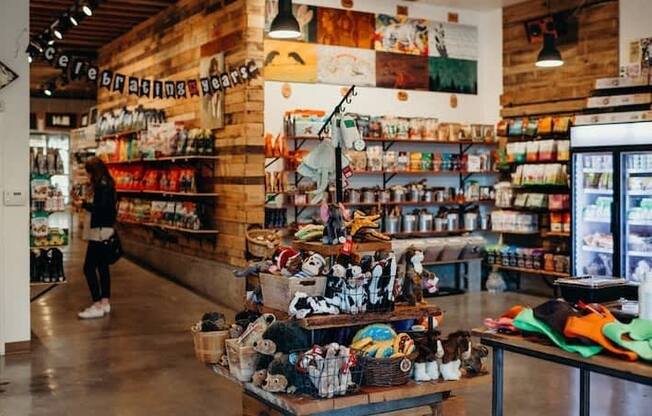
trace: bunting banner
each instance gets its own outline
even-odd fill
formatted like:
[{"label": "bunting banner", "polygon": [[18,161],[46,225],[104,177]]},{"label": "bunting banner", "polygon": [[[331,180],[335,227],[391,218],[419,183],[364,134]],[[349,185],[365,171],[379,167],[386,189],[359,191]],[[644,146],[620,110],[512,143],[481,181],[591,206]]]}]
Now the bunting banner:
[{"label": "bunting banner", "polygon": [[163,99],[183,99],[204,96],[209,96],[246,83],[250,80],[258,77],[260,73],[258,66],[254,61],[250,61],[236,67],[229,68],[218,75],[177,81],[153,79],[146,77],[129,76],[106,69],[101,71],[96,65],[86,59],[58,52],[55,46],[51,45],[42,51],[42,55],[50,65],[63,70],[68,79],[75,80],[85,79],[89,82],[97,84],[99,89],[105,89],[110,92],[137,96],[142,98]]}]

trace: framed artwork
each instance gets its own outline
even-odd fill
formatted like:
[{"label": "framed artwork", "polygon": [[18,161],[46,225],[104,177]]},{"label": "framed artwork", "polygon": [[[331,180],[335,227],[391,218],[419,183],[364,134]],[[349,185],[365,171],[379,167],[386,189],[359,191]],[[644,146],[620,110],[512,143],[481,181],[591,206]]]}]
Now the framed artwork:
[{"label": "framed artwork", "polygon": [[376,55],[375,51],[367,49],[327,46],[318,45],[317,49],[318,69],[318,81],[322,83],[343,85],[372,86],[376,85]]},{"label": "framed artwork", "polygon": [[18,78],[18,75],[7,66],[0,61],[0,89],[1,89],[8,85],[12,82]]},{"label": "framed artwork", "polygon": [[[224,127],[224,91],[220,90],[211,95],[202,96],[200,100],[200,123],[202,128],[207,129],[215,129]],[[201,78],[214,76],[218,76],[225,71],[224,53],[220,53],[210,56],[200,58],[200,66],[199,70]]]},{"label": "framed artwork", "polygon": [[376,86],[378,87],[413,90],[429,90],[428,67],[428,57],[407,55],[385,52],[376,52]]},{"label": "framed artwork", "polygon": [[[317,7],[293,3],[293,13],[300,25],[302,36],[297,40],[307,42],[315,42],[317,35]],[[270,30],[272,21],[276,16],[278,12],[278,0],[266,0],[265,23],[264,32],[266,37]]]},{"label": "framed artwork", "polygon": [[478,60],[478,29],[474,26],[437,22],[431,22],[428,29],[429,43],[429,56],[470,60]]},{"label": "framed artwork", "polygon": [[377,51],[390,52],[413,55],[428,56],[429,41],[428,38],[428,22],[420,19],[413,19],[402,16],[392,16],[381,14],[376,15],[375,30],[375,48]]},{"label": "framed artwork", "polygon": [[268,39],[264,41],[264,54],[265,58],[263,71],[263,75],[266,80],[281,81],[287,81],[313,83],[317,81],[317,45],[301,42],[294,42]]},{"label": "framed artwork", "polygon": [[429,57],[428,67],[429,77],[429,87],[430,91],[441,92],[445,92],[477,95],[477,61],[466,60],[436,57]]},{"label": "framed artwork", "polygon": [[375,18],[374,14],[341,9],[325,8],[317,8],[317,43],[324,45],[328,45],[372,49],[374,48]]}]

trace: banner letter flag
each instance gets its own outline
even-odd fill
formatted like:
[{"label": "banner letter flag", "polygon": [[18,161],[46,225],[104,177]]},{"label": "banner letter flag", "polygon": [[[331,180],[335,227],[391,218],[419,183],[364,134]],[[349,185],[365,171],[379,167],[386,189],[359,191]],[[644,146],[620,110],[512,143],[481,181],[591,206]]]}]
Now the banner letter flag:
[{"label": "banner letter flag", "polygon": [[175,97],[175,83],[172,81],[166,81],[165,84],[165,98],[170,98],[174,99]]},{"label": "banner letter flag", "polygon": [[235,69],[232,69],[230,72],[230,76],[233,86],[235,86],[241,83],[240,75],[239,70]]},{"label": "banner letter flag", "polygon": [[259,70],[256,63],[253,61],[251,61],[247,64],[247,68],[249,72],[251,78],[254,78],[258,76],[259,74]]},{"label": "banner letter flag", "polygon": [[211,76],[210,78],[211,94],[214,94],[223,89],[222,85],[218,76]]},{"label": "banner letter flag", "polygon": [[100,82],[100,86],[101,88],[105,88],[110,91],[112,83],[113,83],[113,75],[112,71],[107,70],[103,70],[101,75]]},{"label": "banner letter flag", "polygon": [[178,99],[182,98],[186,98],[187,95],[186,90],[186,82],[184,81],[177,81],[176,84],[176,98]]},{"label": "banner letter flag", "polygon": [[195,79],[192,79],[187,81],[187,88],[190,95],[190,97],[199,96],[199,94],[197,82]]},{"label": "banner letter flag", "polygon": [[141,97],[145,97],[149,98],[151,93],[150,89],[151,87],[151,82],[150,80],[142,79],[140,83],[140,91],[139,96]]},{"label": "banner letter flag", "polygon": [[243,81],[245,81],[249,79],[249,73],[246,65],[243,65],[239,67],[240,77]]},{"label": "banner letter flag", "polygon": [[135,77],[129,77],[128,84],[128,91],[129,95],[134,95],[138,96],[139,94],[139,78]]},{"label": "banner letter flag", "polygon": [[80,78],[81,78],[82,73],[86,65],[86,62],[77,59],[73,59],[73,61],[70,66],[71,67],[70,72],[70,76],[71,80],[76,80]]},{"label": "banner letter flag", "polygon": [[153,98],[158,99],[162,99],[163,97],[163,82],[161,81],[154,81],[154,83]]},{"label": "banner letter flag", "polygon": [[46,60],[50,63],[54,61],[56,53],[56,48],[53,46],[49,46],[44,50],[43,54]]},{"label": "banner letter flag", "polygon": [[200,80],[200,84],[202,92],[202,95],[205,96],[211,95],[211,86],[209,78],[201,78]]},{"label": "banner letter flag", "polygon": [[126,79],[125,75],[117,73],[116,73],[114,78],[113,89],[114,93],[116,91],[122,93],[124,92],[125,83]]},{"label": "banner letter flag", "polygon": [[62,54],[57,57],[57,67],[63,69],[67,68],[69,63],[70,59],[68,55]]},{"label": "banner letter flag", "polygon": [[97,66],[89,66],[86,75],[88,80],[93,82],[96,83],[98,74],[99,71]]},{"label": "banner letter flag", "polygon": [[222,73],[220,77],[221,79],[222,87],[225,91],[232,86],[229,77],[228,73],[224,72],[226,73]]}]

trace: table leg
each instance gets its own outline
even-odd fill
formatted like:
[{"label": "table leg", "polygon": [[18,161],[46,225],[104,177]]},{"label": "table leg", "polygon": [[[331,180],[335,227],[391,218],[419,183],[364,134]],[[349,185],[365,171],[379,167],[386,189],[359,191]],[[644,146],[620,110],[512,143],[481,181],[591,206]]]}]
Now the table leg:
[{"label": "table leg", "polygon": [[493,352],[492,382],[492,416],[503,416],[503,371],[504,351],[502,348],[494,347]]},{"label": "table leg", "polygon": [[590,416],[590,371],[582,368],[580,368],[580,416]]}]

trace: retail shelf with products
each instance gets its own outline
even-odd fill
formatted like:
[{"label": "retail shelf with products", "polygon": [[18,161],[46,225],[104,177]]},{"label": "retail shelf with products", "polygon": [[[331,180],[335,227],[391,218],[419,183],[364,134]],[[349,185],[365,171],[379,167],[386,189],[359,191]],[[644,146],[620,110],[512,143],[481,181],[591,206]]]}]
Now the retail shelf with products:
[{"label": "retail shelf with products", "polygon": [[514,165],[540,164],[565,164],[569,163],[569,160],[525,160],[523,161],[516,161],[506,162],[507,164]]},{"label": "retail shelf with products", "polygon": [[455,229],[455,230],[430,231],[422,232],[418,231],[412,232],[408,232],[388,233],[391,237],[396,238],[409,238],[432,237],[437,237],[457,235],[461,235],[466,233],[470,233],[476,231],[482,231],[479,230]]},{"label": "retail shelf with products", "polygon": [[202,235],[200,234],[209,235],[215,235],[219,234],[219,230],[207,229],[203,229],[197,230],[179,227],[160,224],[145,222],[119,220],[118,222],[122,224],[127,224],[140,226],[152,228],[158,228],[164,230],[181,232],[182,233],[193,234]]},{"label": "retail shelf with products", "polygon": [[569,238],[571,237],[571,233],[569,232],[554,232],[548,231],[542,233],[542,237],[546,238],[553,237],[565,238]]},{"label": "retail shelf with products", "polygon": [[652,258],[652,251],[650,252],[632,251],[628,251],[628,255],[632,257],[641,257]]},{"label": "retail shelf with products", "polygon": [[[295,240],[291,243],[295,249],[300,250],[312,251],[327,257],[338,255],[343,247],[341,244],[335,245],[325,245],[319,242],[307,242]],[[387,250],[391,250],[391,242],[387,241],[379,241],[375,242],[353,242],[353,251],[357,253],[382,251]]]},{"label": "retail shelf with products", "polygon": [[176,197],[174,196],[193,198],[208,198],[220,196],[218,193],[187,192],[172,192],[168,191],[148,190],[139,190],[117,189],[117,194],[141,194],[150,195],[165,196]]},{"label": "retail shelf with products", "polygon": [[182,162],[199,161],[213,161],[218,159],[218,157],[214,155],[179,155],[173,156],[159,157],[151,159],[139,159],[116,161],[108,161],[104,163],[107,165],[136,164],[137,163],[153,163],[170,162],[172,163],[180,161]]},{"label": "retail shelf with products", "polygon": [[[610,189],[584,189],[583,192],[587,194],[606,195],[612,195],[614,190]],[[652,193],[647,194],[652,196]],[[630,193],[630,195],[635,195],[632,193]]]},{"label": "retail shelf with products", "polygon": [[613,254],[613,249],[607,248],[588,246],[585,245],[581,247],[583,251],[593,252],[600,253],[609,254]]},{"label": "retail shelf with products", "polygon": [[474,261],[482,261],[484,257],[469,257],[469,258],[450,260],[445,260],[430,262],[423,262],[424,267],[425,266],[432,266],[451,265],[471,262]]},{"label": "retail shelf with products", "polygon": [[54,285],[59,285],[66,284],[69,282],[66,280],[62,281],[52,282],[30,282],[30,286],[33,287],[47,286]]}]

